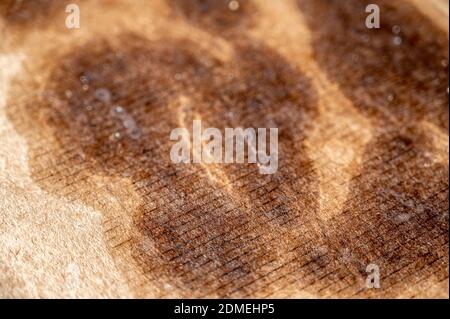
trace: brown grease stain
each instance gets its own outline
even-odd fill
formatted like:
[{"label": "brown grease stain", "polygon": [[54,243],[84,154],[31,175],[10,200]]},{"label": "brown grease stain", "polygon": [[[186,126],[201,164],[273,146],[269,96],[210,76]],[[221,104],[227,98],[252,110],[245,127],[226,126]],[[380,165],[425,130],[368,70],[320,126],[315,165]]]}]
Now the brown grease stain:
[{"label": "brown grease stain", "polygon": [[196,26],[204,29],[209,32],[215,33],[221,36],[239,35],[243,33],[254,25],[257,14],[255,6],[250,0],[241,0],[237,1],[225,0],[194,0],[190,1],[176,0],[168,0],[168,3],[175,13],[184,18],[189,22]]},{"label": "brown grease stain", "polygon": [[[448,36],[407,3],[398,1],[323,1],[298,0],[299,6],[312,32],[312,41],[315,57],[322,68],[361,112],[372,120],[375,126],[375,135],[372,141],[367,145],[361,173],[353,178],[344,212],[330,221],[330,241],[337,255],[345,253],[341,258],[350,269],[354,269],[364,274],[366,265],[373,262],[380,267],[382,277],[381,284],[385,294],[395,296],[396,291],[405,291],[429,280],[431,285],[448,281],[448,164],[434,162],[434,149],[431,139],[420,125],[420,121],[429,121],[441,129],[448,137]],[[381,12],[381,29],[369,29],[365,28],[366,6],[372,3],[379,5]],[[348,292],[354,287],[350,286],[342,288],[330,287],[330,292],[336,294]],[[362,293],[362,288],[354,293]]]},{"label": "brown grease stain", "polygon": [[[329,1],[323,0],[315,1],[299,0],[299,6],[312,32],[314,53],[318,63],[331,79],[339,84],[341,89],[361,112],[381,125],[399,126],[425,119],[448,131],[448,53],[448,35],[433,24],[410,4],[403,1],[373,1],[363,0]],[[364,24],[368,15],[365,11],[366,6],[373,3],[380,7],[381,22],[380,29],[368,29]]]},{"label": "brown grease stain", "polygon": [[[303,230],[310,223],[314,223],[317,206],[317,180],[310,161],[306,158],[303,143],[311,122],[315,116],[315,94],[307,79],[272,50],[259,43],[236,43],[232,59],[225,62],[216,58],[191,41],[171,39],[151,41],[132,34],[125,34],[111,41],[105,40],[86,44],[62,57],[51,72],[44,88],[35,92],[41,97],[9,108],[8,115],[33,146],[36,139],[55,142],[43,154],[42,150],[31,151],[32,176],[46,191],[79,199],[89,188],[89,176],[94,175],[126,178],[131,180],[143,203],[138,211],[128,211],[133,216],[134,228],[127,244],[144,274],[142,286],[148,279],[161,290],[174,289],[182,296],[243,296],[255,290],[272,291],[279,283],[278,278],[286,274],[292,275],[300,271],[309,253],[302,245],[311,234]],[[205,167],[198,165],[175,165],[170,162],[170,131],[181,124],[189,128],[195,115],[201,115],[204,127],[270,127],[280,128],[280,167],[276,175],[261,176],[256,165],[231,164]],[[133,118],[138,133],[130,132],[122,120]],[[183,96],[189,99],[189,106],[173,107]],[[30,133],[29,125],[34,126],[40,133]],[[211,172],[220,180],[210,179]],[[186,119],[180,124],[180,115]]]},{"label": "brown grease stain", "polygon": [[[96,190],[90,180],[93,175],[129,179],[142,204],[136,212],[123,203],[125,212],[133,217],[133,230],[124,244],[133,255],[142,289],[148,284],[161,290],[163,295],[175,292],[180,296],[265,297],[293,287],[315,295],[351,296],[364,290],[365,266],[371,262],[378,263],[388,284],[395,285],[404,278],[409,285],[434,276],[441,280],[448,278],[448,262],[443,251],[448,245],[448,201],[442,197],[448,193],[448,166],[429,163],[429,154],[433,152],[422,131],[413,124],[423,117],[445,129],[448,115],[442,108],[442,96],[438,88],[402,76],[412,75],[407,66],[414,61],[427,79],[436,67],[431,61],[443,48],[420,54],[413,45],[389,51],[386,34],[378,40],[390,54],[371,66],[381,85],[362,86],[368,65],[347,63],[351,52],[359,52],[359,44],[345,29],[363,23],[366,17],[341,15],[353,2],[299,2],[311,26],[318,61],[364,114],[373,119],[381,133],[369,146],[362,173],[355,177],[346,211],[325,226],[317,218],[319,197],[317,179],[303,142],[317,117],[315,92],[307,78],[272,49],[245,36],[231,37],[251,25],[254,18],[250,5],[242,4],[243,12],[224,13],[226,1],[169,1],[192,24],[225,37],[232,46],[233,56],[224,62],[193,41],[180,39],[150,40],[128,33],[117,38],[92,41],[57,58],[43,87],[25,81],[17,87],[33,92],[24,102],[8,103],[7,115],[30,145],[30,167],[33,178],[45,191],[81,200],[96,207],[88,193]],[[278,173],[268,176],[259,175],[256,165],[173,165],[169,158],[171,130],[184,123],[188,128],[196,116],[200,116],[204,127],[279,127],[280,163]],[[404,111],[388,107],[381,97],[395,88],[395,100],[410,106]],[[397,8],[387,12],[408,21],[416,21],[418,13],[412,9],[403,16]],[[412,50],[414,59],[398,64],[402,72],[397,74],[389,59],[408,57]],[[397,296],[399,287],[383,290],[363,293]],[[360,52],[376,58],[380,55],[379,49],[368,46]],[[431,106],[417,103],[422,95],[437,102]],[[437,30],[431,29],[429,38],[442,41]],[[328,19],[313,20],[326,13]],[[396,122],[412,124],[404,128]],[[112,94],[108,100],[105,88]]]}]

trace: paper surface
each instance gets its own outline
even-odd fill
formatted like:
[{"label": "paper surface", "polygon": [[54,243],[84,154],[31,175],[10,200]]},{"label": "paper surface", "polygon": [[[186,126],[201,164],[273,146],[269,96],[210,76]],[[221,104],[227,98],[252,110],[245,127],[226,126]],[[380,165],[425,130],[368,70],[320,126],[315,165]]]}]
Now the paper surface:
[{"label": "paper surface", "polygon": [[[383,297],[393,298],[448,297],[448,1],[399,1],[394,5],[380,0],[382,30],[365,30],[363,1],[285,1],[252,1],[223,6],[222,2],[206,1],[206,8],[195,1],[74,1],[81,9],[80,29],[66,28],[65,1],[36,1],[33,5],[15,6],[7,0],[0,14],[0,296],[8,298],[133,297],[263,297],[312,298]],[[191,126],[192,120],[200,118],[207,127],[279,127],[280,166],[276,175],[260,176],[254,165],[224,164],[173,165],[169,161],[170,129]],[[109,111],[118,106],[125,108],[141,131],[140,135],[127,135],[128,130],[114,131],[123,123]],[[382,279],[380,289],[367,289],[368,265],[377,265]],[[99,95],[106,87],[112,96]]]}]

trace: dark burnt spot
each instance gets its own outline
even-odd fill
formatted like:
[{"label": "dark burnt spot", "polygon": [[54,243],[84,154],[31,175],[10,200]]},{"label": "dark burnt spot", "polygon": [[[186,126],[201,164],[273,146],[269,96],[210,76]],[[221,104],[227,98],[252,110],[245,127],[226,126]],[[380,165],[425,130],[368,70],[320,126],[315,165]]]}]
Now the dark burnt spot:
[{"label": "dark burnt spot", "polygon": [[[372,118],[384,121],[399,121],[406,123],[425,119],[433,122],[448,132],[448,36],[410,4],[402,1],[321,0],[317,1],[299,0],[299,5],[311,30],[314,52],[319,64],[333,81],[337,82],[345,93],[363,113]],[[366,6],[373,3],[379,5],[381,12],[381,29],[369,29],[364,25],[368,15],[365,11]]]},{"label": "dark burnt spot", "polygon": [[254,24],[255,6],[250,0],[195,0],[191,1],[175,0],[167,0],[175,12],[187,19],[191,23],[208,31],[217,33],[224,35],[231,33],[241,32]]},{"label": "dark burnt spot", "polygon": [[[310,234],[306,230],[316,224],[318,191],[317,179],[303,142],[309,129],[309,123],[316,117],[315,94],[307,79],[274,51],[258,43],[235,43],[233,57],[227,62],[218,59],[189,40],[169,39],[150,41],[129,33],[113,40],[101,40],[88,43],[57,58],[42,89],[29,83],[23,83],[19,90],[34,90],[29,101],[9,105],[8,115],[30,144],[30,163],[33,179],[47,191],[79,200],[98,208],[105,200],[89,194],[98,192],[92,176],[128,178],[142,203],[137,211],[125,202],[121,204],[126,214],[134,219],[129,237],[114,248],[125,243],[143,275],[141,289],[150,281],[163,291],[184,296],[239,296],[273,290],[282,284],[285,275],[295,276],[310,248],[302,245]],[[272,175],[260,175],[256,164],[232,164],[212,166],[175,164],[170,163],[170,130],[182,126],[190,127],[196,115],[201,116],[203,127],[216,127],[222,130],[226,127],[278,127],[283,133],[279,141],[280,161],[278,173]],[[109,228],[122,227],[122,220],[115,220]],[[309,261],[310,268],[322,260],[316,258]],[[99,186],[114,189],[114,184]],[[293,242],[298,249],[290,251]]]}]

